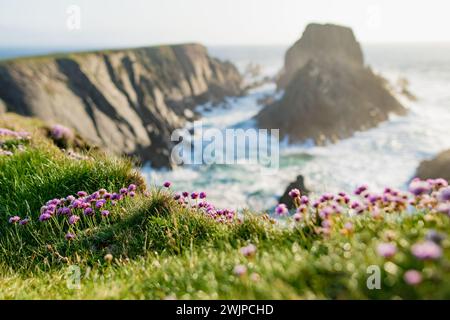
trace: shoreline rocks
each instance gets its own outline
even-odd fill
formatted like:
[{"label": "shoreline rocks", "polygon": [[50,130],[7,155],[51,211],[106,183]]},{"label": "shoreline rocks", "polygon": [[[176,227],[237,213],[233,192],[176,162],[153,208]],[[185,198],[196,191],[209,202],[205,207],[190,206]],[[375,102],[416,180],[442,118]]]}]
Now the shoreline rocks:
[{"label": "shoreline rocks", "polygon": [[423,179],[432,179],[441,178],[445,179],[450,183],[450,150],[447,150],[440,153],[435,157],[433,159],[429,160],[422,161],[417,169],[416,173],[416,177]]}]

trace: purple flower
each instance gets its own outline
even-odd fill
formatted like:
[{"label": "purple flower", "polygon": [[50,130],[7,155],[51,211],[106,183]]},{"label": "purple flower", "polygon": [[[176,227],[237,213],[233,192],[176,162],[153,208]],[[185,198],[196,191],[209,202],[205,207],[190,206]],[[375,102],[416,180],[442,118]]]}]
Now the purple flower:
[{"label": "purple flower", "polygon": [[128,187],[128,191],[131,192],[132,191],[136,191],[137,187],[135,184],[130,184]]},{"label": "purple flower", "polygon": [[394,256],[396,254],[397,250],[396,245],[392,243],[380,243],[377,247],[377,254],[385,258],[390,258]]},{"label": "purple flower", "polygon": [[100,208],[101,208],[105,205],[106,201],[104,200],[99,200],[97,201],[96,202],[95,207],[99,209]]},{"label": "purple flower", "polygon": [[427,240],[427,241],[419,243],[414,244],[411,248],[411,251],[413,255],[417,258],[421,260],[432,260],[440,258],[442,255],[442,251],[441,247],[434,242],[432,241]]},{"label": "purple flower", "polygon": [[135,195],[136,195],[134,191],[130,191],[129,194],[130,197],[135,197]]},{"label": "purple flower", "polygon": [[288,209],[285,204],[281,203],[280,205],[279,203],[275,209],[276,214],[280,215],[284,215],[288,214]]},{"label": "purple flower", "polygon": [[295,213],[293,216],[294,220],[297,222],[301,221],[302,219],[302,214],[300,213]]},{"label": "purple flower", "polygon": [[441,203],[442,202],[450,201],[450,187],[446,187],[442,189],[441,189],[438,195],[438,199]]},{"label": "purple flower", "polygon": [[178,193],[176,193],[173,197],[174,200],[179,200],[181,197],[182,196]]},{"label": "purple flower", "polygon": [[89,208],[84,209],[84,214],[88,216],[92,215],[94,211],[93,210],[91,207],[87,207]]},{"label": "purple flower", "polygon": [[72,225],[77,223],[80,219],[80,217],[76,215],[73,215],[69,217],[69,224]]},{"label": "purple flower", "polygon": [[126,194],[128,193],[126,192],[128,192],[126,188],[121,188],[119,191],[119,193],[123,195]]},{"label": "purple flower", "polygon": [[431,191],[431,187],[429,183],[416,178],[417,179],[413,179],[409,186],[409,190],[413,195],[417,196],[428,193]]},{"label": "purple flower", "polygon": [[25,225],[29,223],[29,219],[27,218],[24,219],[19,222],[20,225]]},{"label": "purple flower", "polygon": [[171,186],[171,182],[169,181],[165,181],[163,184],[163,185],[165,188],[169,188]]},{"label": "purple flower", "polygon": [[39,221],[44,222],[42,221],[46,221],[50,219],[51,219],[52,216],[50,216],[52,215],[46,212],[44,212],[44,213],[40,215],[39,220]]},{"label": "purple flower", "polygon": [[435,208],[438,213],[442,213],[445,214],[450,215],[450,203],[441,203],[437,205],[436,208]]},{"label": "purple flower", "polygon": [[240,276],[244,276],[242,275],[246,274],[247,270],[246,266],[242,265],[236,265],[233,271],[235,275]]},{"label": "purple flower", "polygon": [[119,194],[115,193],[113,193],[111,197],[111,200],[116,200],[116,201],[121,199],[121,196]]},{"label": "purple flower", "polygon": [[256,246],[252,244],[250,244],[246,246],[241,248],[240,250],[241,254],[247,257],[253,256],[256,252]]},{"label": "purple flower", "polygon": [[300,204],[303,205],[308,205],[309,203],[309,198],[306,196],[301,196],[300,200]]},{"label": "purple flower", "polygon": [[193,199],[197,199],[199,195],[198,194],[197,192],[192,192],[191,195],[192,200]]},{"label": "purple flower", "polygon": [[201,199],[205,199],[207,195],[206,196],[206,192],[202,192],[204,191],[200,192],[199,197]]},{"label": "purple flower", "polygon": [[189,193],[185,191],[183,192],[182,193],[183,197],[186,198],[189,196]]},{"label": "purple flower", "polygon": [[87,196],[87,192],[83,191],[78,191],[77,194],[77,196],[81,198],[82,197],[86,197]]},{"label": "purple flower", "polygon": [[112,195],[111,194],[106,192],[106,193],[103,194],[103,199],[107,200],[111,199]]},{"label": "purple flower", "polygon": [[300,197],[300,190],[295,188],[291,190],[290,190],[288,194],[290,197],[294,199],[295,198]]},{"label": "purple flower", "polygon": [[355,195],[360,195],[364,192],[368,190],[368,186],[366,185],[362,185],[360,186],[354,191]]},{"label": "purple flower", "polygon": [[22,219],[18,216],[13,216],[9,218],[9,223],[14,224],[20,221]]},{"label": "purple flower", "polygon": [[70,139],[73,137],[73,133],[72,130],[62,125],[58,124],[51,126],[51,128],[50,133],[53,138],[58,140],[65,139],[69,140]]},{"label": "purple flower", "polygon": [[109,216],[110,212],[107,210],[103,210],[101,213],[101,215],[105,217]]},{"label": "purple flower", "polygon": [[407,284],[412,285],[416,285],[422,282],[422,276],[420,272],[416,270],[408,270],[404,275],[404,280]]},{"label": "purple flower", "polygon": [[71,240],[72,240],[76,237],[75,234],[69,232],[65,235],[65,239],[70,241]]}]

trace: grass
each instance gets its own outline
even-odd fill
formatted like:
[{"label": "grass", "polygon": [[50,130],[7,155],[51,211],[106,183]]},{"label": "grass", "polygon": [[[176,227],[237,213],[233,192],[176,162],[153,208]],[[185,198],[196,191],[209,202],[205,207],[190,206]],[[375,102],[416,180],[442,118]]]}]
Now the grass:
[{"label": "grass", "polygon": [[[345,214],[335,217],[329,235],[316,233],[316,225],[298,223],[286,217],[284,226],[262,213],[243,212],[243,219],[236,219],[228,223],[219,223],[199,210],[183,206],[173,199],[171,191],[164,188],[147,188],[129,160],[108,155],[96,150],[87,152],[87,159],[74,160],[47,138],[41,122],[12,115],[0,117],[0,127],[30,131],[32,138],[28,141],[16,141],[9,139],[8,146],[14,155],[0,157],[0,299],[290,299],[391,299],[450,298],[450,243],[449,238],[450,220],[448,216],[424,210],[412,214],[407,212],[384,213],[377,217],[367,214],[351,217]],[[75,228],[63,222],[62,217],[43,222],[38,222],[40,207],[48,200],[65,196],[84,190],[90,193],[103,188],[113,192],[132,183],[138,186],[137,195],[123,200],[114,207],[107,207],[112,212],[107,219],[84,217]],[[433,260],[420,260],[411,254],[412,245],[425,239],[431,230],[446,236],[441,243],[443,254],[441,258]],[[379,266],[381,289],[369,290],[366,283],[370,274],[366,271],[369,266]],[[377,253],[377,245],[386,242],[396,243],[397,252],[392,258],[384,258]],[[418,285],[407,284],[404,279],[405,272],[411,269],[420,271],[424,280]],[[30,223],[24,226],[8,223],[8,218],[15,215],[31,218]],[[257,248],[254,255],[244,256],[239,249],[253,243]],[[70,242],[63,237],[69,229],[76,233],[76,238]],[[355,230],[345,232],[344,224],[351,221]],[[245,267],[245,273],[236,274],[235,266]]]}]

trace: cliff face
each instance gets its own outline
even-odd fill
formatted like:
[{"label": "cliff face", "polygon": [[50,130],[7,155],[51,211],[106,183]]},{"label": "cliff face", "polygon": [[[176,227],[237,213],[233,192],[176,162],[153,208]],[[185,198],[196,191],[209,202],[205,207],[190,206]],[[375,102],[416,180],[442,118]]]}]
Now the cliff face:
[{"label": "cliff face", "polygon": [[344,138],[351,136],[355,131],[367,129],[376,126],[379,122],[387,120],[390,112],[401,114],[406,111],[384,86],[384,81],[364,65],[362,51],[351,30],[342,26],[312,24],[307,27],[301,39],[288,50],[284,68],[278,82],[278,86],[285,90],[282,99],[264,108],[255,118],[261,128],[279,128],[281,137],[288,137],[290,142],[295,142],[312,139],[319,144]]},{"label": "cliff face", "polygon": [[436,157],[430,160],[423,161],[419,166],[416,173],[416,176],[422,179],[430,179],[443,178],[450,182],[450,150],[446,150],[437,155]]},{"label": "cliff face", "polygon": [[55,122],[74,128],[88,140],[113,152],[139,156],[144,161],[150,160],[154,167],[168,166],[171,146],[170,137],[173,130],[183,125],[186,118],[185,110],[205,101],[219,100],[226,96],[232,96],[241,94],[241,76],[235,67],[229,63],[209,57],[205,47],[195,44],[181,45],[152,47],[135,49],[72,54],[61,56],[49,56],[19,59],[0,64],[0,102],[0,112],[8,111],[28,116],[36,116],[50,123]]}]

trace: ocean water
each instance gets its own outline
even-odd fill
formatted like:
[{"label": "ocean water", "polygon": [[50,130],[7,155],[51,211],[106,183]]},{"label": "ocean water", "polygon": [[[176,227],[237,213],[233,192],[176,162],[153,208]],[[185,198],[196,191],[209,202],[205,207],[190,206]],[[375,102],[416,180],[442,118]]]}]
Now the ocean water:
[{"label": "ocean water", "polygon": [[[181,191],[203,190],[207,192],[209,200],[222,207],[265,209],[274,206],[288,184],[300,173],[305,177],[306,186],[315,193],[343,191],[350,192],[358,185],[365,183],[375,190],[390,186],[404,189],[422,160],[431,158],[441,151],[450,148],[450,45],[436,45],[428,44],[406,45],[395,44],[363,46],[366,62],[374,71],[395,84],[401,77],[409,80],[409,89],[419,99],[411,101],[402,96],[397,97],[409,111],[405,117],[391,116],[389,120],[370,130],[357,133],[352,137],[330,145],[319,147],[310,144],[294,145],[280,145],[280,170],[268,173],[266,167],[251,165],[215,165],[183,166],[172,171],[156,170],[146,167],[143,171],[150,184],[159,185],[165,180],[173,181],[173,189]],[[253,126],[251,118],[260,110],[259,99],[276,92],[274,84],[267,84],[252,91],[245,97],[228,100],[225,106],[209,112],[205,111],[203,121],[207,126],[222,129]],[[286,47],[216,47],[208,49],[212,55],[232,61],[242,72],[250,62],[259,64],[264,75],[275,75],[282,66]]]}]

